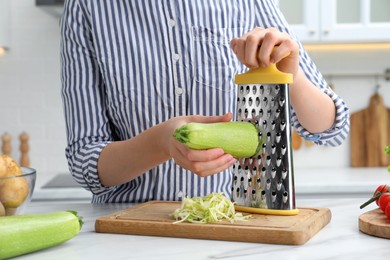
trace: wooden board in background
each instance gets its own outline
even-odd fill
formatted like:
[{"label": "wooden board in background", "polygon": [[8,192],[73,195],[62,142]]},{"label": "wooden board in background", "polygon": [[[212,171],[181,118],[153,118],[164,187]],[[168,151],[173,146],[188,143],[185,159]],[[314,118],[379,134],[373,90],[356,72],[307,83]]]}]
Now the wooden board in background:
[{"label": "wooden board in background", "polygon": [[387,145],[390,144],[390,109],[385,107],[383,99],[379,94],[371,96],[368,108],[359,111],[351,114],[350,125],[351,167],[378,167],[390,165],[390,155],[385,154],[384,150]]},{"label": "wooden board in background", "polygon": [[386,216],[382,210],[378,208],[367,212],[362,214],[359,218],[359,229],[364,233],[374,236],[385,238],[390,238],[390,221]]},{"label": "wooden board in background", "polygon": [[251,214],[254,217],[248,221],[238,221],[234,223],[226,222],[222,222],[215,224],[205,224],[181,223],[173,224],[174,220],[170,215],[176,208],[180,207],[180,202],[160,201],[150,201],[122,211],[98,218],[95,223],[95,231],[101,233],[110,233],[139,235],[202,239],[233,241],[277,244],[300,245],[304,244],[330,222],[331,216],[330,210],[326,208],[300,208],[298,214],[294,216],[282,216]]}]

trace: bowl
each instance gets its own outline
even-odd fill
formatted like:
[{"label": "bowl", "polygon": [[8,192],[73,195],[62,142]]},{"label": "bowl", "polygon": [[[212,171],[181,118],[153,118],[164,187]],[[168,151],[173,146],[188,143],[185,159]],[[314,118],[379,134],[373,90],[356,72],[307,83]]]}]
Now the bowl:
[{"label": "bowl", "polygon": [[32,168],[25,167],[21,167],[22,173],[21,175],[4,177],[0,178],[0,216],[4,216],[19,215],[23,214],[25,207],[30,203],[34,190],[36,179],[36,170]]}]

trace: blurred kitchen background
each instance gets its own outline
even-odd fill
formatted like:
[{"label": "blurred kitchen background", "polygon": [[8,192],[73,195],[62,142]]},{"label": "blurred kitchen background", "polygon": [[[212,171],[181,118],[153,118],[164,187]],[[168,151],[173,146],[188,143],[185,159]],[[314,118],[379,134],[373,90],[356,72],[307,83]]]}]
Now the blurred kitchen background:
[{"label": "blurred kitchen background", "polygon": [[[86,198],[90,195],[72,188],[72,180],[61,178],[69,175],[64,153],[66,143],[65,130],[60,92],[59,31],[58,23],[62,8],[60,0],[0,0],[0,44],[6,48],[0,50],[0,135],[7,133],[11,136],[12,156],[18,160],[21,156],[19,149],[20,144],[19,135],[25,131],[29,136],[29,154],[31,165],[38,173],[35,198],[42,199],[46,197],[56,198],[55,192],[45,192],[45,188],[53,188],[60,187],[62,182],[67,192],[57,198]],[[368,108],[370,97],[376,93],[382,96],[385,107],[390,108],[390,1],[386,0],[280,0],[279,3],[288,20],[315,62],[334,89],[346,101],[352,113]],[[326,189],[340,194],[348,185],[350,193],[363,193],[368,191],[390,177],[385,167],[351,167],[351,142],[350,138],[337,148],[308,146],[304,141],[294,153],[294,162],[297,194],[304,193],[326,193]],[[388,140],[390,140],[390,128],[387,128]],[[54,185],[46,187],[49,181]]]}]

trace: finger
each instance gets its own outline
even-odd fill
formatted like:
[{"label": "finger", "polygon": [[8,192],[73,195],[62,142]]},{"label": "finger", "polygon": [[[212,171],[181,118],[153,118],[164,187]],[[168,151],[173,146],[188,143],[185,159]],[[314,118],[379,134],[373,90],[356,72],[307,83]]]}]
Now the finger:
[{"label": "finger", "polygon": [[[172,154],[174,159],[177,164],[186,169],[191,171],[200,176],[207,176],[221,171],[233,165],[236,160],[235,158],[228,154],[223,154],[223,152],[221,156],[215,156],[217,158],[204,161],[193,161],[187,158],[182,152],[178,146]],[[211,150],[215,150],[215,155],[219,153],[217,150],[223,150],[221,149],[209,149]],[[204,150],[200,150],[197,152],[207,152]],[[209,150],[206,151],[209,152]]]},{"label": "finger", "polygon": [[202,116],[196,115],[190,116],[190,121],[200,123],[207,123],[224,122],[228,122],[232,120],[232,114],[233,113],[229,112],[225,114],[220,116]]},{"label": "finger", "polygon": [[223,171],[232,166],[236,161],[237,160],[230,155],[226,154],[216,159],[216,160],[203,163],[195,163],[194,166],[194,173],[202,177],[204,177],[212,175]]},{"label": "finger", "polygon": [[222,167],[212,169],[212,170],[204,172],[202,172],[200,176],[205,177],[215,174],[219,173],[229,168],[230,167],[232,167],[236,161],[237,160],[232,160],[231,162],[225,163],[227,164],[220,166]]},{"label": "finger", "polygon": [[299,55],[299,49],[296,42],[287,34],[279,31],[273,28],[269,28],[267,33],[265,34],[264,38],[259,55],[259,59],[261,59],[263,63],[262,65],[268,66],[270,62],[271,63],[277,63],[286,57],[295,58]]},{"label": "finger", "polygon": [[263,33],[259,32],[257,33],[253,33],[249,35],[246,37],[245,54],[245,65],[251,68],[255,68],[259,67],[259,61],[257,57],[257,54],[259,50],[259,47],[262,43]]},{"label": "finger", "polygon": [[265,67],[270,65],[269,64],[273,61],[271,61],[271,56],[275,47],[276,46],[277,46],[281,43],[279,32],[278,32],[271,28],[269,28],[265,34],[261,45],[258,54],[258,58],[260,61],[261,66]]},{"label": "finger", "polygon": [[183,155],[190,161],[195,162],[205,162],[209,161],[214,160],[224,155],[224,150],[221,148],[211,148],[213,149],[201,150],[197,150],[189,149],[186,151],[182,151]]},{"label": "finger", "polygon": [[245,65],[246,65],[245,56],[245,38],[241,37],[243,38],[236,38],[231,41],[231,43],[232,49],[235,54],[240,62]]},{"label": "finger", "polygon": [[288,57],[289,58],[295,58],[300,55],[299,54],[299,49],[296,42],[290,38],[285,39],[287,40],[282,41],[276,49],[272,52],[270,60],[273,63],[277,63],[281,61],[283,59]]}]

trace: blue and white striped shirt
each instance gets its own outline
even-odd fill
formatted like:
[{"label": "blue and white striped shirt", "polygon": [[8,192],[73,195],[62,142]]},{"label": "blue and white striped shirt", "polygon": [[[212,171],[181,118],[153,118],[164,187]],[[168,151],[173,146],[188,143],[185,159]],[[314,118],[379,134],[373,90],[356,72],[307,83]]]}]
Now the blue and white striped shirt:
[{"label": "blue and white striped shirt", "polygon": [[[235,111],[235,91],[234,76],[247,70],[238,60],[230,48],[230,39],[241,36],[255,27],[275,27],[294,36],[273,0],[258,0],[233,1],[219,0],[87,0],[66,0],[61,23],[61,35],[62,93],[67,131],[67,143],[66,154],[72,175],[81,186],[93,193],[93,202],[142,202],[150,200],[180,200],[184,196],[202,196],[214,191],[230,196],[232,175],[229,170],[206,178],[202,178],[180,167],[170,160],[125,184],[113,187],[105,187],[100,183],[97,172],[97,160],[102,149],[110,142],[132,138],[147,129],[176,116],[197,114],[202,115],[219,115]],[[300,66],[311,81],[334,100],[337,110],[337,117],[333,128],[323,133],[315,135],[309,133],[300,124],[292,110],[292,123],[302,136],[321,145],[338,145],[346,138],[349,128],[349,111],[343,101],[330,89],[301,45],[301,55]]]}]

